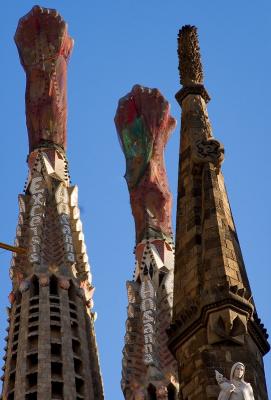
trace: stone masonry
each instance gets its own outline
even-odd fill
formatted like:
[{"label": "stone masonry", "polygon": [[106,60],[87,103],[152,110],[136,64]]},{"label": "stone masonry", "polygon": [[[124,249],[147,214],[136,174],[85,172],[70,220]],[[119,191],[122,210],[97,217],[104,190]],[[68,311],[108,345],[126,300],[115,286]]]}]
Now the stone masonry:
[{"label": "stone masonry", "polygon": [[180,31],[178,41],[179,67],[182,89],[177,93],[176,98],[182,109],[180,156],[177,211],[174,301],[173,310],[173,324],[170,330],[170,346],[179,364],[180,400],[198,400],[217,399],[219,391],[215,378],[215,369],[225,376],[229,376],[231,365],[238,360],[246,365],[246,377],[253,387],[256,400],[268,400],[262,356],[269,350],[266,331],[257,314],[243,260],[220,166],[224,157],[223,145],[213,137],[206,106],[210,98],[203,84],[203,75],[196,27],[184,26]]}]

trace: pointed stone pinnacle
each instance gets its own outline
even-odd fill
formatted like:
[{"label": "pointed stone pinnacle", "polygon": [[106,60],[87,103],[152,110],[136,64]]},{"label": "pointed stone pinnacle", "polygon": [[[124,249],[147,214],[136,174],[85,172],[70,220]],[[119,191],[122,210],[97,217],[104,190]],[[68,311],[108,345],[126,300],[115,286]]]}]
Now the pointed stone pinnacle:
[{"label": "pointed stone pinnacle", "polygon": [[198,39],[197,28],[194,26],[186,25],[179,31],[178,40],[178,49],[179,63],[180,83],[184,86],[188,86],[198,84],[203,84],[203,71],[201,62],[199,42]]}]

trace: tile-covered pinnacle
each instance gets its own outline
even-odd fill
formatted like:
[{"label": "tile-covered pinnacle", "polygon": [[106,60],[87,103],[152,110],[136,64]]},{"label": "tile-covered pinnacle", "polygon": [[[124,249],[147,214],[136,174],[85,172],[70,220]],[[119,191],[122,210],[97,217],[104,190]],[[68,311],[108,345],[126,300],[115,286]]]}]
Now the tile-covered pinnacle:
[{"label": "tile-covered pinnacle", "polygon": [[170,105],[157,89],[151,89],[135,85],[130,93],[120,99],[115,118],[115,122],[121,144],[126,160],[126,172],[125,176],[130,194],[131,205],[136,227],[136,239],[137,243],[145,237],[154,235],[163,236],[171,236],[172,231],[171,226],[171,209],[172,197],[169,190],[164,162],[164,148],[176,123],[175,119],[170,115]]},{"label": "tile-covered pinnacle", "polygon": [[171,223],[171,210],[172,198],[168,185],[164,160],[164,149],[172,131],[176,125],[176,121],[170,114],[170,105],[157,89],[151,89],[137,85],[127,95],[120,100],[116,114],[115,121],[120,141],[126,160],[126,178],[136,230],[136,239],[135,254],[136,262],[133,280],[127,282],[128,301],[125,340],[123,352],[121,385],[125,400],[144,399],[149,398],[151,389],[153,398],[163,400],[177,397],[178,387],[177,364],[169,350],[167,343],[168,339],[167,330],[170,326],[172,315],[174,252]]},{"label": "tile-covered pinnacle", "polygon": [[14,37],[18,50],[21,63],[26,73],[26,92],[25,96],[26,110],[26,118],[29,140],[29,148],[30,152],[36,148],[49,143],[58,145],[65,149],[66,145],[67,108],[66,91],[67,62],[73,47],[73,40],[68,34],[67,29],[67,25],[56,10],[34,6],[31,11],[19,20],[18,26]]},{"label": "tile-covered pinnacle", "polygon": [[197,28],[194,26],[186,25],[179,31],[178,40],[178,51],[179,63],[180,83],[184,86],[199,84],[203,84],[203,70],[201,60],[199,43],[198,39]]}]

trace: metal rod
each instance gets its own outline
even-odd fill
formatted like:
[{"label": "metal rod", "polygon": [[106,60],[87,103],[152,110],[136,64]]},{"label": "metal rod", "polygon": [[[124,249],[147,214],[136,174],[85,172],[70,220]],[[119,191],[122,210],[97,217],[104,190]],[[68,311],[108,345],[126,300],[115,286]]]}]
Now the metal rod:
[{"label": "metal rod", "polygon": [[24,254],[28,251],[25,248],[12,246],[4,243],[0,242],[0,248],[13,252],[21,254]]}]

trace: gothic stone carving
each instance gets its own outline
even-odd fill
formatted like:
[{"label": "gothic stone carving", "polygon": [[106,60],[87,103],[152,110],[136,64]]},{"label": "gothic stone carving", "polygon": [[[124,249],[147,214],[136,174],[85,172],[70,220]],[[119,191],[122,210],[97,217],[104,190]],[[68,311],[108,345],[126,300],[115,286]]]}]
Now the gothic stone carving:
[{"label": "gothic stone carving", "polygon": [[229,340],[237,344],[245,344],[245,335],[247,332],[247,320],[248,316],[243,314],[238,313],[230,308],[227,308],[222,310],[211,312],[208,319],[207,331],[208,339],[208,343],[211,344],[217,343],[222,341]]}]

